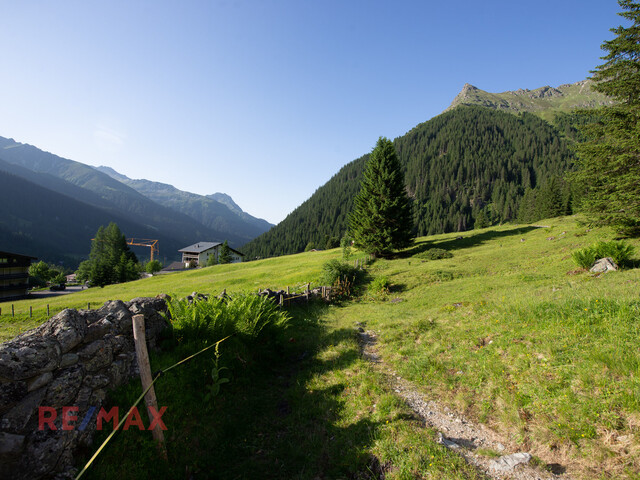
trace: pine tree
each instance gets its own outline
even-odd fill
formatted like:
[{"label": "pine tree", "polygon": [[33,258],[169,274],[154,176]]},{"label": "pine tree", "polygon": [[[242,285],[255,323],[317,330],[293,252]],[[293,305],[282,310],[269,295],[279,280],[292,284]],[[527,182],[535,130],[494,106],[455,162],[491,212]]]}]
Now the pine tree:
[{"label": "pine tree", "polygon": [[578,169],[573,178],[582,186],[584,195],[583,204],[585,211],[593,216],[591,220],[595,224],[613,226],[620,234],[636,236],[640,234],[640,4],[629,0],[618,0],[623,11],[618,14],[632,22],[631,26],[610,29],[617,37],[603,43],[602,49],[609,53],[602,58],[606,62],[593,70],[594,89],[610,96],[617,101],[614,105],[601,107],[597,120],[582,129],[587,141],[577,146]]},{"label": "pine tree", "polygon": [[227,264],[232,262],[232,259],[230,249],[227,242],[226,239],[220,248],[219,256],[218,259],[220,264]]},{"label": "pine tree", "polygon": [[350,230],[356,246],[375,256],[388,256],[394,250],[407,247],[411,244],[411,236],[413,225],[411,204],[405,189],[404,176],[393,143],[388,139],[380,137],[367,162],[363,176],[360,191],[354,199],[354,208],[349,218]]},{"label": "pine tree", "polygon": [[133,280],[138,278],[137,257],[130,250],[125,237],[116,224],[112,222],[106,227],[100,226],[92,243],[89,259],[81,263],[78,272],[79,278],[89,280],[93,285],[101,286]]}]

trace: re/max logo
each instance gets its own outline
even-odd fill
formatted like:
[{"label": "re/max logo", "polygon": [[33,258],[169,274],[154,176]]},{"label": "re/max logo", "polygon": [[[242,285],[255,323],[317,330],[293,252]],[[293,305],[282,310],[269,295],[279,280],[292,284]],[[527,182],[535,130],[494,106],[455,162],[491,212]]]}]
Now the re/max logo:
[{"label": "re/max logo", "polygon": [[[168,430],[161,418],[167,409],[166,405],[158,411],[152,406],[148,406],[148,410],[150,417],[150,424],[146,429],[137,407],[133,407],[128,413],[122,429],[126,431],[131,427],[135,426],[140,430],[152,430],[158,427],[164,430]],[[64,406],[61,412],[61,430],[75,430],[84,431],[92,420],[94,414],[98,409],[98,407],[92,406],[90,407],[79,425],[77,425],[79,406]],[[58,430],[58,427],[54,423],[58,415],[57,411],[54,407],[40,406],[38,410],[38,430],[44,430],[46,425],[49,430]],[[109,421],[113,423],[113,429],[115,430],[119,423],[119,407],[116,406],[107,411],[102,407],[98,412],[96,418],[96,424],[97,430],[103,430],[103,423],[109,424]]]}]

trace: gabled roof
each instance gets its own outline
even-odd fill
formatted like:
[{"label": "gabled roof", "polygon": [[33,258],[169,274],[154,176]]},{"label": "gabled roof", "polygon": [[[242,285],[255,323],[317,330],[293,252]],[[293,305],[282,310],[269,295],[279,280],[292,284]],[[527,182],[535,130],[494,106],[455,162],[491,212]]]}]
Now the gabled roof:
[{"label": "gabled roof", "polygon": [[7,257],[20,257],[26,259],[30,259],[34,260],[38,258],[37,257],[29,256],[15,253],[0,251],[0,256]]},{"label": "gabled roof", "polygon": [[162,269],[161,272],[167,272],[185,270],[185,266],[182,262],[174,261]]},{"label": "gabled roof", "polygon": [[222,244],[221,242],[201,242],[194,244],[179,250],[179,252],[190,253],[201,253]]}]

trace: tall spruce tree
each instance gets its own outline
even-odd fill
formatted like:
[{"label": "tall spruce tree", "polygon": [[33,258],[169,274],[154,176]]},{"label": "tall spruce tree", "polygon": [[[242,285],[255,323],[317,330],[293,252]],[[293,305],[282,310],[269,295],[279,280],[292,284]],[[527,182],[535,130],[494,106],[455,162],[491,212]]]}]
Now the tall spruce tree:
[{"label": "tall spruce tree", "polygon": [[611,30],[617,37],[603,43],[602,49],[609,53],[602,58],[606,62],[591,72],[596,83],[593,88],[612,97],[617,103],[599,109],[596,121],[584,127],[585,141],[577,146],[578,168],[573,178],[582,186],[584,196],[583,205],[586,212],[592,216],[592,222],[601,225],[610,225],[623,235],[640,236],[640,3],[629,0],[618,0],[623,11],[618,14],[632,22],[631,26],[620,26]]},{"label": "tall spruce tree", "polygon": [[89,259],[81,263],[78,270],[78,275],[81,280],[89,280],[93,285],[102,287],[109,284],[120,283],[137,279],[139,275],[137,265],[137,259],[134,253],[130,251],[126,238],[117,225],[112,222],[106,227],[100,226],[92,243]]},{"label": "tall spruce tree", "polygon": [[228,245],[228,241],[226,239],[222,245],[221,245],[219,253],[219,257],[218,260],[220,264],[227,264],[232,262],[232,258],[230,248]]},{"label": "tall spruce tree", "polygon": [[393,143],[386,138],[380,137],[367,162],[361,184],[361,188],[354,201],[354,208],[349,218],[350,232],[356,246],[375,256],[388,256],[395,250],[409,246],[412,241],[411,235],[413,227],[411,204],[405,189],[404,176]]}]

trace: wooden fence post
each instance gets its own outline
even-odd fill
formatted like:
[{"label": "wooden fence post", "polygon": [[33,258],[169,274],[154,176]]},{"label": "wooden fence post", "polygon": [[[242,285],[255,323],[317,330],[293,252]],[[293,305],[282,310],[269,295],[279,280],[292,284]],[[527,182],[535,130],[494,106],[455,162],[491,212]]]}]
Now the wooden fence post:
[{"label": "wooden fence post", "polygon": [[289,296],[290,292],[290,288],[288,285],[287,288],[286,292]]},{"label": "wooden fence post", "polygon": [[48,303],[47,305],[47,314],[48,318],[50,314],[50,308]]},{"label": "wooden fence post", "polygon": [[14,304],[12,304],[12,316],[13,318],[15,314],[14,311]]},{"label": "wooden fence post", "polygon": [[[152,377],[146,343],[144,315],[139,314],[133,316],[133,330],[137,360],[140,372],[140,376],[143,390],[146,390],[152,382]],[[168,459],[163,432],[160,425],[156,424],[152,434],[159,450],[164,459]],[[152,386],[145,396],[145,401],[148,411],[151,406],[158,412],[158,406],[154,388]],[[149,410],[149,419],[154,417]]]},{"label": "wooden fence post", "polygon": [[29,308],[29,315],[31,319],[32,317],[32,312],[33,314],[32,309],[33,308],[31,305]]},{"label": "wooden fence post", "polygon": [[87,307],[88,311],[89,310],[91,309],[90,304],[90,302],[88,302]]},{"label": "wooden fence post", "polygon": [[310,294],[310,283],[307,283],[306,288],[305,294],[306,302],[307,303],[309,302]]}]

